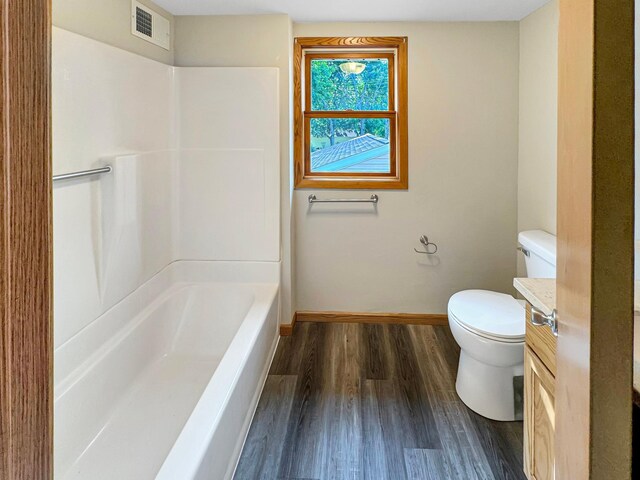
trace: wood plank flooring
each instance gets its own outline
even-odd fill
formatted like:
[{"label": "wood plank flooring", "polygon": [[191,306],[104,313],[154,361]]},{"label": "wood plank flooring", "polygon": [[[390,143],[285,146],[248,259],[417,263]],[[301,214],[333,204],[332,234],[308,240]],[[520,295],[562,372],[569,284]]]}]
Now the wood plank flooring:
[{"label": "wood plank flooring", "polygon": [[454,386],[459,350],[447,327],[367,324],[298,323],[292,336],[281,339],[234,478],[238,480],[343,480],[493,479],[500,480],[525,479],[522,470],[522,422],[494,422],[472,412],[457,397]]}]

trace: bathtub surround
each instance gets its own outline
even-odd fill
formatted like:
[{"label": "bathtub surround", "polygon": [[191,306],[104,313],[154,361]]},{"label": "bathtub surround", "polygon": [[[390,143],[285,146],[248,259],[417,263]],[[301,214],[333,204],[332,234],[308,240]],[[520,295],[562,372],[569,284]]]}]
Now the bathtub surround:
[{"label": "bathtub surround", "polygon": [[53,16],[52,21],[54,26],[79,34],[121,49],[170,65],[174,63],[173,33],[175,29],[175,23],[174,16],[150,0],[137,0],[142,4],[150,8],[169,20],[172,34],[172,44],[169,51],[148,42],[131,34],[131,0],[52,0],[53,6]]},{"label": "bathtub surround", "polygon": [[[199,479],[214,471],[217,478],[228,478],[234,469],[278,336],[280,257],[280,184],[278,71],[274,68],[183,68],[169,66],[55,27],[53,34],[53,83],[54,175],[110,165],[112,174],[54,183],[55,325],[55,360],[56,478],[131,479],[154,477],[172,479],[181,471],[180,478]],[[171,421],[157,423],[157,416],[171,410]],[[114,460],[131,457],[131,463]]]},{"label": "bathtub surround", "polygon": [[[559,19],[558,0],[553,0],[525,18],[520,23],[519,124],[518,184],[518,231],[541,229],[556,235],[557,183],[557,123],[558,69],[558,29]],[[521,277],[524,273],[524,264],[520,260],[518,272]]]},{"label": "bathtub surround", "polygon": [[[54,192],[54,240],[56,265],[65,267],[55,268],[55,343],[58,347],[174,260],[236,260],[279,261],[279,167],[277,77],[276,69],[181,69],[156,62],[57,28],[54,32],[53,81],[54,174],[90,169],[108,162],[114,169],[113,173],[96,178],[55,183]],[[196,182],[185,189],[185,178],[209,180]],[[205,85],[217,85],[217,89],[206,89]],[[231,129],[239,134],[226,135]]]},{"label": "bathtub surround", "polygon": [[54,317],[55,347],[61,345],[172,261],[171,188],[170,180],[175,150],[173,112],[173,68],[58,28],[54,28],[52,69],[53,83],[53,173],[59,174],[96,168],[110,160],[114,165],[113,174],[93,178],[58,182],[54,185]]},{"label": "bathtub surround", "polygon": [[178,212],[177,259],[250,260],[280,262],[280,176],[278,120],[278,71],[274,68],[181,68],[175,67],[177,113],[177,127],[179,131],[178,190]]},{"label": "bathtub surround", "polygon": [[288,324],[291,320],[295,310],[294,268],[295,260],[295,251],[292,206],[293,178],[291,145],[292,119],[290,98],[291,94],[292,46],[293,41],[291,19],[286,15],[249,15],[245,16],[176,16],[175,57],[175,65],[179,67],[275,67],[279,69],[280,141],[280,228],[282,269],[281,288],[281,323]]}]

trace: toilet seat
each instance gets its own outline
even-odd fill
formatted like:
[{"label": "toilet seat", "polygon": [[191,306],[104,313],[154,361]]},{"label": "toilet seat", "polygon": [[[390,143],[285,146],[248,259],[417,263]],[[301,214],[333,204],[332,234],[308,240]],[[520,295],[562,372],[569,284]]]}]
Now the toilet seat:
[{"label": "toilet seat", "polygon": [[456,381],[456,391],[463,402],[473,411],[493,420],[512,421],[521,418],[520,398],[514,379],[523,375],[524,363],[525,307],[512,296],[485,290],[468,290],[454,294],[449,301],[449,323],[453,337],[460,347],[460,356]]},{"label": "toilet seat", "polygon": [[449,317],[467,331],[493,341],[507,343],[516,343],[524,341],[525,333],[525,312],[524,303],[509,295],[485,290],[469,290],[460,292],[452,296],[449,302]]}]

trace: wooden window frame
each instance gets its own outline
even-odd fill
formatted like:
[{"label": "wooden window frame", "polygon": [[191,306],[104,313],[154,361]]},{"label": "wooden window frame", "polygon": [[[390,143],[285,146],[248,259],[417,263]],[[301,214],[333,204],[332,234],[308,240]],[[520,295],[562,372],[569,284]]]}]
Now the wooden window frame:
[{"label": "wooden window frame", "polygon": [[[294,40],[294,172],[296,188],[337,189],[408,189],[408,164],[407,37],[299,37]],[[390,161],[391,167],[389,173],[363,173],[311,172],[310,151],[310,123],[312,118],[345,118],[345,116],[352,118],[389,118],[391,143],[390,148]],[[385,58],[389,60],[389,110],[365,111],[314,111],[310,109],[311,101],[311,92],[309,87],[311,60],[318,58]],[[350,50],[342,53],[338,50]]]}]

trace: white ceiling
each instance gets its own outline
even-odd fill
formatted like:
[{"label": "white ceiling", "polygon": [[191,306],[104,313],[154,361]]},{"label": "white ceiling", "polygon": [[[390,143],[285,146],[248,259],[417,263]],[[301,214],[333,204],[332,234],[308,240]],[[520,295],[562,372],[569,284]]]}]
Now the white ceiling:
[{"label": "white ceiling", "polygon": [[500,20],[519,20],[550,0],[155,0],[156,3],[175,15],[237,15],[287,13],[294,21],[301,22],[340,21],[491,21]]}]

